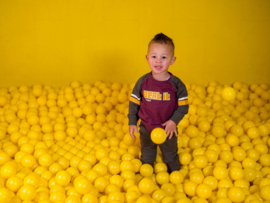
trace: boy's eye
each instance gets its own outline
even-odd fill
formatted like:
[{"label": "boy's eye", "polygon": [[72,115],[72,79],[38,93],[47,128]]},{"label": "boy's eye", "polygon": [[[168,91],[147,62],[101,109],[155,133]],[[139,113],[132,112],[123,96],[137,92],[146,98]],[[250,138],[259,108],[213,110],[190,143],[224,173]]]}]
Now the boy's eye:
[{"label": "boy's eye", "polygon": [[152,58],[156,58],[156,56],[152,56]]},{"label": "boy's eye", "polygon": [[162,59],[166,59],[165,55],[164,57],[163,55]]}]

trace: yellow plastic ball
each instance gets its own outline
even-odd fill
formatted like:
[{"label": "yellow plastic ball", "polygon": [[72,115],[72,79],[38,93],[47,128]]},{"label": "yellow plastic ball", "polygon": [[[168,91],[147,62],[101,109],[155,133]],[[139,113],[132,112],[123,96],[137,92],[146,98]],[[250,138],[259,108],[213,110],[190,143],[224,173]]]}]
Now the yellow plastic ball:
[{"label": "yellow plastic ball", "polygon": [[17,171],[16,166],[14,166],[10,164],[5,164],[5,165],[1,167],[1,169],[0,173],[2,178],[7,179],[11,177],[16,175]]},{"label": "yellow plastic ball", "polygon": [[214,177],[218,179],[219,180],[220,180],[224,179],[228,177],[228,172],[227,168],[220,166],[218,166],[214,168],[213,173]]},{"label": "yellow plastic ball", "polygon": [[196,189],[196,193],[200,199],[201,198],[208,199],[212,194],[212,190],[210,186],[207,185],[202,183],[203,184],[199,184]]},{"label": "yellow plastic ball", "polygon": [[180,171],[173,171],[170,175],[170,176],[169,178],[171,183],[175,185],[177,184],[181,184],[183,182],[184,178],[183,172],[182,174]]},{"label": "yellow plastic ball", "polygon": [[212,190],[213,192],[216,188],[217,190],[218,184],[218,180],[213,176],[208,176],[204,178],[203,183],[209,186]]},{"label": "yellow plastic ball", "polygon": [[36,194],[36,188],[34,186],[30,185],[23,185],[18,192],[19,197],[23,200],[25,201],[29,200],[33,200],[35,198]]},{"label": "yellow plastic ball", "polygon": [[233,202],[240,202],[244,201],[245,197],[245,194],[242,188],[237,187],[233,187],[229,189],[228,192],[228,198]]},{"label": "yellow plastic ball", "polygon": [[156,129],[152,130],[151,135],[151,139],[154,143],[158,144],[162,144],[164,141],[165,143],[165,141],[167,137],[165,130],[161,128],[154,128]]},{"label": "yellow plastic ball", "polygon": [[229,170],[229,176],[232,180],[236,180],[243,179],[244,177],[244,170],[241,168],[233,166],[233,168],[232,166]]},{"label": "yellow plastic ball", "polygon": [[234,88],[230,87],[226,87],[222,90],[222,94],[221,94],[223,99],[229,101],[234,100],[236,96],[236,90],[235,92]]},{"label": "yellow plastic ball", "polygon": [[195,196],[196,194],[196,189],[198,185],[198,184],[192,181],[187,181],[189,182],[184,183],[184,192],[189,196]]},{"label": "yellow plastic ball", "polygon": [[100,192],[104,192],[107,185],[109,185],[109,181],[104,177],[99,177],[94,181],[94,185],[98,190]]},{"label": "yellow plastic ball", "polygon": [[195,166],[199,168],[203,168],[207,166],[208,162],[208,160],[206,156],[204,155],[198,155],[194,157],[194,162]]},{"label": "yellow plastic ball", "polygon": [[69,184],[71,179],[71,175],[66,171],[62,170],[62,171],[57,172],[55,176],[55,180],[58,185],[65,186]]},{"label": "yellow plastic ball", "polygon": [[79,178],[81,179],[76,179],[74,182],[74,187],[77,193],[82,194],[80,195],[84,195],[86,194],[90,191],[91,187],[90,188],[91,184],[90,181],[85,178]]},{"label": "yellow plastic ball", "polygon": [[262,198],[267,201],[268,200],[270,200],[269,191],[270,193],[270,185],[266,185],[262,187],[260,193]]},{"label": "yellow plastic ball", "polygon": [[162,171],[164,172],[160,172],[156,174],[156,182],[160,185],[162,185],[166,183],[169,183],[169,173],[167,172]]},{"label": "yellow plastic ball", "polygon": [[266,166],[269,167],[270,165],[270,155],[268,154],[262,154],[260,157],[259,162],[262,166]]},{"label": "yellow plastic ball", "polygon": [[149,164],[143,164],[140,168],[140,174],[144,177],[151,177],[153,174],[153,167]]},{"label": "yellow plastic ball", "polygon": [[151,194],[153,192],[155,184],[151,178],[143,178],[139,183],[139,189],[141,193],[146,194]]},{"label": "yellow plastic ball", "polygon": [[152,195],[152,199],[158,201],[159,202],[164,198],[168,195],[167,194],[164,190],[160,189],[158,189],[154,191]]},{"label": "yellow plastic ball", "polygon": [[18,191],[22,185],[23,183],[22,179],[20,177],[16,176],[11,176],[13,177],[8,178],[6,182],[6,186],[10,191],[14,192],[18,192]]},{"label": "yellow plastic ball", "polygon": [[197,127],[193,125],[189,125],[186,129],[185,132],[187,136],[191,138],[196,137],[198,136],[199,132],[198,128]]}]

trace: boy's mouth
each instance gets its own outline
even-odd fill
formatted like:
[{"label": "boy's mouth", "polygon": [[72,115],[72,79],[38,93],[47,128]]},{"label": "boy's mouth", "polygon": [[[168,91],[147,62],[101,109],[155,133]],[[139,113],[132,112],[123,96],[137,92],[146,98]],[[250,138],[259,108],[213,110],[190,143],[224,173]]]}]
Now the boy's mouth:
[{"label": "boy's mouth", "polygon": [[160,66],[155,66],[155,68],[159,69],[163,68]]}]

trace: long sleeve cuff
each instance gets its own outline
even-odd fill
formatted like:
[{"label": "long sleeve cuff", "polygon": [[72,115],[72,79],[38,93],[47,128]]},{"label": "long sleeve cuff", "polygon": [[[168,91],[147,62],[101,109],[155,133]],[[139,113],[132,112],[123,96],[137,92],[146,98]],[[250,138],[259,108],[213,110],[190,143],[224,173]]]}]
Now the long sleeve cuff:
[{"label": "long sleeve cuff", "polygon": [[188,112],[189,106],[187,105],[183,105],[185,106],[179,106],[176,111],[175,111],[170,119],[171,120],[175,122],[177,126],[179,123],[184,117]]},{"label": "long sleeve cuff", "polygon": [[130,117],[129,115],[129,125],[137,125],[138,119],[139,118],[134,117]]}]

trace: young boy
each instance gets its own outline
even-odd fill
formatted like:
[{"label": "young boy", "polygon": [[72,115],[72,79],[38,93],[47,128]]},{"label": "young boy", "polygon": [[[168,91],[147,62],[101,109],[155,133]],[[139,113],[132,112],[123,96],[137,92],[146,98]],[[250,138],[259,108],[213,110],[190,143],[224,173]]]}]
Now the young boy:
[{"label": "young boy", "polygon": [[146,56],[147,61],[152,71],[139,79],[136,84],[131,95],[129,105],[129,129],[131,137],[135,138],[134,131],[138,133],[137,122],[141,118],[140,130],[141,148],[141,160],[143,164],[147,163],[153,166],[156,159],[157,149],[157,145],[152,142],[150,135],[153,129],[159,127],[165,129],[167,136],[167,138],[165,142],[159,146],[163,155],[163,161],[167,164],[169,174],[173,171],[180,170],[180,163],[178,154],[177,135],[177,125],[188,112],[188,102],[187,91],[185,86],[180,79],[168,72],[168,68],[175,62],[176,58],[174,55],[174,44],[172,39],[161,33],[155,36],[150,42],[148,46],[148,52]]}]

